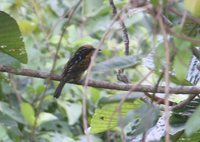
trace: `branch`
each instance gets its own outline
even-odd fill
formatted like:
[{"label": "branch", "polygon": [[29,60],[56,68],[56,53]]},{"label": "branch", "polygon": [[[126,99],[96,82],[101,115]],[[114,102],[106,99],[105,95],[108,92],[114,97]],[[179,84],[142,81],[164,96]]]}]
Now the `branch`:
[{"label": "branch", "polygon": [[[121,16],[119,14],[118,20],[120,25],[122,29],[123,35],[123,39],[125,46],[125,55],[129,55],[129,40],[128,31],[126,26]],[[118,14],[117,9],[115,5],[113,0],[110,0],[110,4],[112,8],[113,12],[113,15],[116,16]]]},{"label": "branch", "polygon": [[[189,14],[187,14],[187,18],[198,24],[200,24],[200,18],[193,16]],[[168,7],[168,10],[177,15],[177,16],[184,17],[184,14],[178,11],[174,8],[170,7]]]},{"label": "branch", "polygon": [[[118,21],[122,29],[122,33],[123,33],[122,37],[124,42],[125,48],[125,55],[128,56],[129,54],[129,37],[127,28],[124,22],[122,17],[119,15],[118,17]],[[129,83],[130,81],[129,82],[128,78],[124,73],[124,69],[119,69],[117,73],[117,78],[118,80],[123,82],[125,83]],[[118,14],[117,9],[113,0],[109,0],[110,2],[110,6],[111,6],[113,11],[113,15],[116,16]],[[125,8],[123,8],[122,10],[123,12]]]},{"label": "branch", "polygon": [[[154,86],[148,85],[136,85],[120,83],[114,83],[103,81],[101,81],[89,80],[88,85],[89,86],[98,88],[111,89],[119,90],[128,91],[133,87],[136,86],[134,91],[143,92],[152,92],[152,94],[155,90]],[[12,73],[12,74],[25,76],[39,78],[45,79],[49,78],[52,80],[60,81],[61,80],[61,76],[53,74],[50,75],[50,73],[32,70],[30,69],[21,69],[19,72],[19,70],[12,67],[11,67],[0,65],[0,72],[5,72]],[[200,94],[200,86],[177,86],[175,87],[169,87],[169,91],[170,93],[179,94]],[[165,86],[158,86],[157,93],[164,93]],[[72,84],[84,85],[84,81],[77,81],[79,82],[75,82]]]},{"label": "branch", "polygon": [[187,98],[187,99],[180,103],[176,105],[171,107],[171,110],[175,110],[180,109],[189,104],[197,95],[192,95]]},{"label": "branch", "polygon": [[200,39],[198,38],[196,38],[190,37],[182,33],[178,33],[172,29],[166,26],[167,27],[165,27],[167,32],[168,32],[172,35],[178,38],[191,42],[196,44],[200,44]]}]

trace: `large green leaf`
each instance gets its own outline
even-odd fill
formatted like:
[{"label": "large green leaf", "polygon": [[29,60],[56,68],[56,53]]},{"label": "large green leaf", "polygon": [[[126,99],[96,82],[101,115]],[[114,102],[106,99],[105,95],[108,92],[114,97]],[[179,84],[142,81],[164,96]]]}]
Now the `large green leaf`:
[{"label": "large green leaf", "polygon": [[9,15],[2,11],[0,11],[0,52],[6,53],[7,54],[13,57],[18,60],[22,63],[27,63],[27,54],[24,45],[23,39],[16,21],[11,17]]},{"label": "large green leaf", "polygon": [[177,131],[174,136],[174,138],[175,138],[182,136],[182,134],[179,136],[179,134],[178,134],[180,131],[181,130],[180,127],[184,126],[185,131],[187,136],[189,135],[190,137],[199,129],[200,131],[200,128],[198,124],[200,124],[199,118],[200,114],[200,107],[198,107],[200,102],[200,98],[195,98],[194,100],[190,101],[190,103],[186,105],[185,106],[175,110],[173,110],[172,115],[170,118],[170,125],[174,128],[172,129],[176,129]]},{"label": "large green leaf", "polygon": [[151,0],[151,4],[152,3],[154,7],[157,7],[159,3],[159,0]]},{"label": "large green leaf", "polygon": [[184,4],[185,8],[189,11],[195,16],[200,17],[200,0],[193,0],[191,3],[191,0],[184,0]]},{"label": "large green leaf", "polygon": [[36,125],[40,126],[40,125],[50,121],[54,121],[58,119],[56,116],[50,113],[45,112],[41,112],[39,115],[38,120],[38,124]]},{"label": "large green leaf", "polygon": [[66,101],[60,101],[59,99],[58,103],[60,107],[62,107],[67,115],[69,121],[69,125],[73,125],[77,122],[81,115],[82,111],[82,109],[81,104],[69,103],[64,102]]},{"label": "large green leaf", "polygon": [[197,132],[196,132],[189,137],[184,134],[178,139],[179,140],[175,142],[199,142],[200,138],[200,131],[199,131]]},{"label": "large green leaf", "polygon": [[102,1],[87,0],[84,0],[83,3],[83,12],[85,16],[90,16],[91,14],[92,12],[92,14],[96,12],[100,7],[101,9],[102,3]]},{"label": "large green leaf", "polygon": [[6,128],[1,125],[0,126],[0,132],[1,130],[0,137],[1,141],[5,141],[3,140],[7,139],[8,136],[7,135]]},{"label": "large green leaf", "polygon": [[200,105],[195,112],[189,119],[186,124],[186,126],[185,131],[187,135],[191,135],[192,134],[198,130],[200,130],[200,118],[199,120],[200,116]]},{"label": "large green leaf", "polygon": [[191,42],[187,42],[176,38],[174,40],[176,45],[177,51],[177,53],[174,60],[174,64],[173,66],[175,73],[176,78],[182,82],[184,82],[186,78],[187,73],[189,66],[190,61],[192,57],[192,53],[190,49]]},{"label": "large green leaf", "polygon": [[0,112],[2,112],[2,114],[9,116],[9,117],[17,122],[24,124],[24,122],[22,116],[20,115],[21,114],[16,111],[18,110],[11,109],[9,105],[10,104],[8,104],[4,102],[0,102]]},{"label": "large green leaf", "polygon": [[[170,79],[173,83],[178,84],[184,85],[188,85],[190,84],[186,79],[187,73],[189,66],[190,61],[192,57],[191,44],[190,42],[184,41],[182,39],[174,38],[173,40],[169,40],[170,46],[171,47],[175,46],[175,48],[170,48],[171,63],[172,67],[170,65]],[[163,42],[161,42],[156,49],[153,58],[156,69],[156,73],[158,74],[162,71],[165,66],[166,62],[165,54],[165,50]]]},{"label": "large green leaf", "polygon": [[139,64],[140,60],[140,58],[136,56],[126,56],[122,57],[114,57],[106,61],[100,63],[96,65],[93,69],[94,72],[101,72],[113,70],[118,69],[131,67],[136,65]]},{"label": "large green leaf", "polygon": [[103,132],[114,128],[118,125],[119,118],[124,117],[126,116],[127,112],[131,110],[139,107],[143,102],[138,99],[132,102],[125,102],[122,106],[119,112],[115,110],[119,107],[119,103],[113,103],[104,105],[101,109],[96,109],[95,113],[91,121],[91,127],[90,132],[94,134],[97,133]]},{"label": "large green leaf", "polygon": [[28,123],[30,126],[33,126],[35,122],[35,118],[36,120],[35,116],[35,112],[32,106],[28,103],[23,102],[23,103],[20,104],[21,113],[23,114],[24,118]]},{"label": "large green leaf", "polygon": [[130,111],[127,116],[125,120],[129,122],[126,126],[124,130],[127,136],[127,140],[136,141],[142,141],[142,137],[144,132],[146,132],[146,141],[152,141],[152,142],[160,139],[164,136],[165,132],[165,123],[164,119],[165,117],[164,115],[160,117],[159,118],[160,111],[158,107],[151,104],[144,103],[146,104],[141,105],[141,107],[133,111]]},{"label": "large green leaf", "polygon": [[186,19],[186,21],[184,23],[182,30],[183,33],[191,37],[194,37],[195,38],[198,34],[200,30],[200,24],[195,23],[191,20],[190,19]]}]

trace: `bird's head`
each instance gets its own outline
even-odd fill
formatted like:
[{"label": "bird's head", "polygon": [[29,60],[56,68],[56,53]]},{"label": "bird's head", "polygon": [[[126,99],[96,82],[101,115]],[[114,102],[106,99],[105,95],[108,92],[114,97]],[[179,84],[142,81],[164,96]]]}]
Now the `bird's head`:
[{"label": "bird's head", "polygon": [[86,44],[88,45],[84,45],[79,48],[76,52],[75,54],[78,55],[84,56],[88,56],[88,55],[92,56],[92,55],[95,50],[95,49],[92,45]]}]

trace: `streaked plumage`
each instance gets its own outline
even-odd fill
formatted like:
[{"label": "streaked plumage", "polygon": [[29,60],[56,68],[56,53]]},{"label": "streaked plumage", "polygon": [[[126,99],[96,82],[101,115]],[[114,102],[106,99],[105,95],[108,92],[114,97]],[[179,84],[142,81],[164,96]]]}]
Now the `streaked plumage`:
[{"label": "streaked plumage", "polygon": [[76,81],[80,80],[81,76],[85,71],[88,67],[90,63],[92,55],[95,50],[96,49],[92,47],[94,46],[88,45],[83,45],[85,46],[81,46],[69,60],[66,65],[65,64],[64,70],[61,76],[62,76],[62,79],[59,84],[55,91],[54,96],[56,98],[58,98],[59,97],[64,86],[66,82]]}]

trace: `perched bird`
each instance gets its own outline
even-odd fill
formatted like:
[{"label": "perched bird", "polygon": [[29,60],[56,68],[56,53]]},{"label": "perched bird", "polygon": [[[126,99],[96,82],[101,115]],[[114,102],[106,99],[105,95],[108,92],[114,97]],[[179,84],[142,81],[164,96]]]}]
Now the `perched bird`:
[{"label": "perched bird", "polygon": [[54,96],[56,98],[58,98],[59,97],[64,86],[66,82],[69,82],[76,81],[80,80],[82,75],[88,67],[90,63],[91,59],[92,56],[95,50],[95,48],[91,45],[84,45],[80,47],[69,60],[66,65],[65,64],[64,70],[61,76],[62,76],[62,78],[60,82],[55,91]]}]

